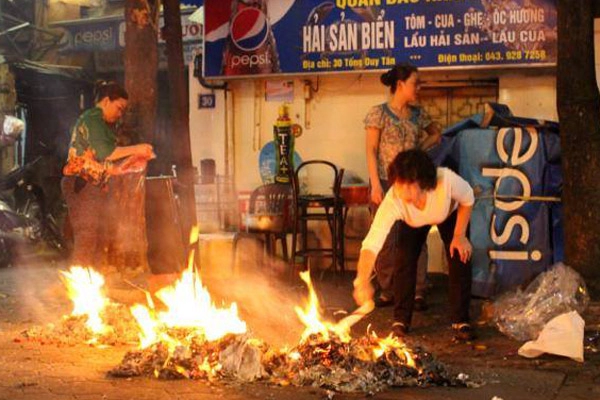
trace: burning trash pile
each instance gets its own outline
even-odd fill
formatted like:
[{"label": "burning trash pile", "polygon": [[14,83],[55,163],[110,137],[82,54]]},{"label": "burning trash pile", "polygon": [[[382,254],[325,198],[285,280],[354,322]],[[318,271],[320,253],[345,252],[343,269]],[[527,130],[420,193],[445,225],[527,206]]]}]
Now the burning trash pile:
[{"label": "burning trash pile", "polygon": [[[275,349],[260,341],[249,336],[245,329],[245,324],[235,317],[235,304],[229,309],[225,316],[206,318],[207,325],[188,325],[157,323],[143,307],[133,312],[141,325],[151,329],[142,334],[142,349],[128,352],[120,364],[108,373],[115,377],[149,376],[171,379],[183,378],[217,380],[265,381],[277,385],[315,386],[345,392],[375,392],[391,386],[461,385],[460,381],[450,377],[445,368],[426,352],[420,349],[410,349],[400,339],[393,337],[379,338],[375,333],[356,339],[351,339],[347,325],[322,322],[317,298],[307,273],[302,273],[302,279],[308,284],[310,296],[309,304],[305,310],[297,307],[296,312],[306,326],[301,343],[293,349]],[[181,292],[183,283],[195,275],[188,269],[174,291]],[[206,292],[196,276],[193,285],[202,298]],[[193,297],[189,297],[187,310],[196,310]],[[218,332],[208,331],[216,326],[230,326]],[[164,300],[164,296],[160,292],[156,295]],[[167,321],[163,314],[158,320]],[[217,325],[214,321],[226,321]]]},{"label": "burning trash pile", "polygon": [[419,349],[409,349],[397,338],[389,337],[380,339],[374,333],[348,342],[342,342],[339,338],[324,340],[322,336],[316,335],[298,346],[288,354],[281,354],[279,363],[268,360],[265,366],[274,365],[269,381],[278,384],[285,384],[289,382],[297,386],[314,386],[342,392],[377,392],[387,387],[428,386],[450,386],[463,385],[459,381],[450,377],[443,365],[439,363],[429,354]]},{"label": "burning trash pile", "polygon": [[75,345],[83,343],[98,345],[117,345],[136,344],[138,340],[138,330],[136,321],[132,317],[129,308],[125,305],[109,301],[102,293],[104,282],[102,275],[92,269],[75,266],[68,271],[61,271],[60,277],[67,289],[68,295],[73,304],[72,315],[64,316],[59,323],[33,327],[21,333],[26,340],[63,345]]},{"label": "burning trash pile", "polygon": [[[152,296],[147,292],[146,305],[136,304],[123,314],[124,306],[111,305],[101,294],[102,276],[89,269],[72,267],[70,272],[63,272],[63,279],[76,306],[73,315],[63,321],[62,333],[67,337],[85,338],[88,343],[109,343],[117,333],[110,320],[105,318],[111,314],[108,309],[120,310],[121,315],[119,335],[130,343],[132,334],[138,335],[139,349],[127,352],[119,365],[109,371],[109,376],[120,377],[147,376],[163,379],[201,379],[211,381],[264,382],[277,385],[313,386],[343,392],[375,392],[390,387],[408,386],[465,385],[464,380],[451,376],[444,367],[422,348],[410,348],[401,339],[391,336],[380,338],[373,331],[360,338],[351,338],[348,324],[327,322],[321,316],[318,299],[307,271],[300,276],[308,286],[309,300],[305,308],[296,307],[296,313],[306,328],[298,345],[291,349],[277,349],[249,335],[245,321],[240,320],[235,302],[227,308],[216,308],[209,293],[203,285],[193,263],[195,255],[191,254],[188,267],[177,282],[156,292],[155,296],[162,304],[156,307]],[[74,299],[86,298],[85,306]]]}]

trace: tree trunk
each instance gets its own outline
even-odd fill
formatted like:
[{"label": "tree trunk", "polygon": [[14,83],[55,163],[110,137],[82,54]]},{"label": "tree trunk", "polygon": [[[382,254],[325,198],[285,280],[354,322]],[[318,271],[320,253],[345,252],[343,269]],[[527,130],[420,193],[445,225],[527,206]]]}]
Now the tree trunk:
[{"label": "tree trunk", "polygon": [[182,31],[180,8],[180,0],[163,0],[164,8],[164,18],[165,24],[163,34],[167,47],[168,69],[168,75],[171,103],[171,133],[173,138],[174,158],[177,167],[178,181],[181,187],[179,191],[182,209],[182,221],[184,232],[189,232],[192,226],[196,224],[195,200],[194,191],[194,178],[189,127],[189,101],[185,73],[183,54]]},{"label": "tree trunk", "polygon": [[[126,23],[124,60],[125,68],[125,87],[129,96],[128,111],[125,117],[124,130],[119,138],[119,146],[142,142],[153,144],[154,140],[156,121],[157,106],[158,36],[158,20],[159,0],[126,0],[125,19]],[[111,213],[120,223],[111,236],[111,242],[109,258],[111,265],[116,266],[123,277],[130,277],[148,269],[145,212],[145,172],[141,174],[127,174],[111,182],[111,201],[117,205]]]},{"label": "tree trunk", "polygon": [[[7,63],[0,64],[0,86],[3,90],[0,91],[0,122],[4,121],[5,115],[14,115],[17,99],[15,84],[15,77],[11,72]],[[18,142],[9,146],[2,146],[0,143],[0,176],[3,176],[12,170],[15,166],[17,161],[15,158],[15,148]]]},{"label": "tree trunk", "polygon": [[593,16],[595,0],[558,0],[558,38],[557,103],[560,122],[562,161],[564,179],[563,190],[566,263],[582,274],[594,294],[600,293],[600,225],[600,187],[598,175],[600,168],[600,98],[595,77]]},{"label": "tree trunk", "polygon": [[152,143],[154,138],[156,121],[157,95],[158,47],[158,18],[159,0],[127,0],[125,10],[126,29],[125,34],[125,54],[124,58],[125,70],[125,87],[129,95],[129,104],[126,119],[126,130],[132,142],[140,142]]}]

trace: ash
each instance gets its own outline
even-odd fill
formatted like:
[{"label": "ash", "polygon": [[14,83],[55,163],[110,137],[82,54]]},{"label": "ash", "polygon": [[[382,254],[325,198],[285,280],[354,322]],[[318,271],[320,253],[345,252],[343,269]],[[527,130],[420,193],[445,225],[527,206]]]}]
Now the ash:
[{"label": "ash", "polygon": [[147,376],[163,379],[200,379],[227,382],[251,382],[260,381],[275,385],[311,386],[338,392],[352,392],[373,393],[392,387],[466,386],[467,382],[451,375],[444,366],[429,353],[419,347],[411,348],[398,340],[375,356],[375,350],[381,348],[378,337],[367,335],[345,343],[336,338],[325,340],[321,335],[313,335],[304,342],[290,350],[275,349],[260,341],[252,338],[248,335],[230,335],[213,342],[206,342],[203,337],[191,335],[186,339],[187,343],[174,346],[161,342],[142,350],[131,351],[127,353],[120,364],[109,372],[109,376],[120,377]]},{"label": "ash", "polygon": [[42,326],[36,326],[21,332],[21,337],[26,340],[49,344],[72,346],[80,345],[84,343],[96,345],[106,345],[111,346],[128,345],[137,343],[139,338],[137,333],[139,330],[136,323],[127,306],[115,303],[110,303],[105,308],[101,314],[102,321],[105,323],[106,329],[100,333],[94,333],[86,326],[87,316],[83,315],[79,316],[65,316],[58,324],[49,324]]}]

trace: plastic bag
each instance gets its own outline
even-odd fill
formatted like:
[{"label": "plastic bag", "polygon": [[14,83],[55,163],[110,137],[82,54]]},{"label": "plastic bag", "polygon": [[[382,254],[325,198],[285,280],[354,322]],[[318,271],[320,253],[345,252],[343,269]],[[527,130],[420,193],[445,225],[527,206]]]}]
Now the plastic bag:
[{"label": "plastic bag", "polygon": [[558,263],[545,272],[538,275],[534,281],[523,291],[519,289],[515,292],[509,292],[499,298],[495,303],[494,321],[499,330],[506,335],[517,340],[523,341],[535,339],[548,321],[561,314],[573,311],[582,314],[589,302],[589,295],[584,281],[578,273],[562,263]]},{"label": "plastic bag", "polygon": [[16,140],[20,136],[24,129],[24,122],[18,118],[11,116],[7,115],[4,119],[2,132],[1,130],[0,135],[0,145],[7,146],[12,145]]},{"label": "plastic bag", "polygon": [[534,358],[546,353],[568,357],[578,362],[584,362],[584,348],[583,343],[585,322],[579,314],[575,311],[559,315],[548,322],[544,327],[536,340],[529,341],[519,348],[518,354],[524,357],[530,358]]}]

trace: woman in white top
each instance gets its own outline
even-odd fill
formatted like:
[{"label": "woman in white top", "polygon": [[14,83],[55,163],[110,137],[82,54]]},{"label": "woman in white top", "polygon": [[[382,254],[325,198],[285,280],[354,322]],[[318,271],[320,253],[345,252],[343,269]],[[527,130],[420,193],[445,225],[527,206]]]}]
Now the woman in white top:
[{"label": "woman in white top", "polygon": [[[427,150],[439,142],[441,137],[441,128],[417,102],[418,94],[420,90],[418,67],[408,63],[400,63],[381,75],[380,80],[383,85],[389,87],[391,96],[389,101],[371,108],[364,120],[366,133],[366,154],[370,187],[370,208],[373,216],[391,184],[387,175],[388,166],[399,152],[416,148]],[[398,229],[396,225],[391,228],[387,239],[378,255],[374,268],[381,292],[375,302],[379,307],[393,304],[393,278],[396,267],[394,254],[396,250],[394,245],[397,241]],[[424,245],[420,255],[417,270],[417,279],[415,295],[415,311],[424,311],[427,307],[425,300],[427,284],[427,246]]]},{"label": "woman in white top", "polygon": [[455,332],[455,338],[459,340],[469,340],[473,338],[473,331],[469,323],[469,312],[471,285],[471,266],[469,262],[472,252],[472,247],[466,235],[474,199],[473,191],[466,181],[447,168],[437,168],[429,157],[424,151],[415,149],[399,153],[388,167],[388,176],[393,188],[388,191],[377,211],[369,232],[363,242],[357,269],[357,276],[354,282],[354,297],[359,305],[373,298],[374,291],[370,279],[376,258],[384,243],[390,229],[397,221],[401,221],[396,254],[396,269],[393,281],[394,297],[394,323],[391,330],[397,335],[403,335],[408,332],[412,317],[418,256],[432,225],[437,225],[444,243],[449,262],[449,292],[452,326]]}]

